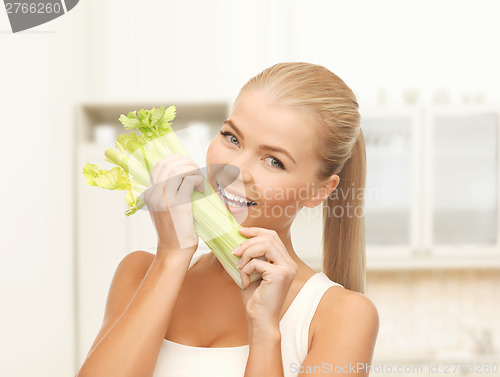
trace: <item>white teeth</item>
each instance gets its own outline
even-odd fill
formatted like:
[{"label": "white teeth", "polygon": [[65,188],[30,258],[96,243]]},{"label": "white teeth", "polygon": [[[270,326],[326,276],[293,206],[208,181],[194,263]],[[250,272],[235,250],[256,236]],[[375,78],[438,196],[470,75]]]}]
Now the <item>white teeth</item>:
[{"label": "white teeth", "polygon": [[248,202],[244,199],[240,197],[238,197],[229,193],[224,191],[224,195],[230,199],[236,201],[238,201],[243,204]]},{"label": "white teeth", "polygon": [[219,185],[220,190],[223,196],[237,202],[241,203],[243,205],[252,204],[255,202],[239,197],[227,192]]}]

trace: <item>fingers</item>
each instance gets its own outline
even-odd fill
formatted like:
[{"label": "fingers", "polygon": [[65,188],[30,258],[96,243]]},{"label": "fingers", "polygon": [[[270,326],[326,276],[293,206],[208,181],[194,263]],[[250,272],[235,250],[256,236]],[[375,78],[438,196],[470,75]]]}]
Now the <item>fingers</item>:
[{"label": "fingers", "polygon": [[296,263],[290,256],[278,235],[275,231],[262,228],[246,228],[241,229],[241,233],[245,236],[249,237],[253,234],[253,237],[245,241],[232,252],[235,256],[242,256],[237,266],[239,268],[242,279],[242,284],[244,288],[248,285],[250,274],[255,271],[260,272],[264,280],[269,282],[269,279],[292,279],[299,268]]},{"label": "fingers", "polygon": [[205,188],[205,179],[196,163],[189,156],[174,154],[166,157],[157,162],[154,166],[148,188],[144,193],[144,200],[157,230],[159,242],[163,249],[190,249],[197,246],[198,238],[194,228],[191,200],[195,187],[202,193]]},{"label": "fingers", "polygon": [[177,154],[173,154],[165,157],[161,160],[156,163],[153,169],[150,181],[150,187],[156,184],[164,181],[168,179],[173,177],[180,176],[185,173],[192,171],[199,171],[199,166],[188,156]]},{"label": "fingers", "polygon": [[190,175],[184,177],[177,191],[177,199],[180,204],[185,203],[190,203],[192,194],[196,185],[198,187],[199,185],[204,183],[204,177],[199,175]]},{"label": "fingers", "polygon": [[257,259],[255,259],[248,263],[240,270],[240,273],[242,284],[243,289],[247,288],[250,284],[250,275],[253,271],[257,271],[263,274],[267,272],[268,272],[268,266],[266,266],[268,263],[264,261]]},{"label": "fingers", "polygon": [[281,264],[294,263],[292,259],[289,255],[281,240],[275,231],[263,228],[252,227],[254,228],[241,228],[240,233],[246,237],[252,237],[242,243],[233,252],[234,255],[241,257],[238,267],[240,267],[244,265],[253,258],[263,256],[271,263],[276,264]]},{"label": "fingers", "polygon": [[241,255],[241,258],[237,266],[239,268],[243,266],[251,260],[251,259],[261,257],[273,264],[285,264],[287,261],[279,250],[280,246],[278,243],[273,240],[266,239],[260,238],[253,238],[243,242],[238,250],[234,255],[239,256]]},{"label": "fingers", "polygon": [[240,228],[240,232],[244,233],[246,236],[253,237],[259,235],[263,235],[267,234],[272,235],[277,235],[276,231],[274,230],[264,228],[256,227],[242,227],[244,228]]},{"label": "fingers", "polygon": [[240,271],[240,275],[242,280],[242,286],[245,290],[250,284],[250,276],[253,272],[257,272],[261,274],[264,282],[268,284],[277,283],[289,285],[293,280],[297,271],[293,266],[287,265],[274,265],[259,259],[253,259],[245,265]]},{"label": "fingers", "polygon": [[190,157],[178,154],[172,154],[157,162],[153,170],[148,189],[144,192],[144,199],[149,209],[160,211],[165,210],[169,207],[183,204],[191,202],[191,196],[195,187],[199,192],[204,192],[205,188],[205,183],[204,178],[199,168]]}]

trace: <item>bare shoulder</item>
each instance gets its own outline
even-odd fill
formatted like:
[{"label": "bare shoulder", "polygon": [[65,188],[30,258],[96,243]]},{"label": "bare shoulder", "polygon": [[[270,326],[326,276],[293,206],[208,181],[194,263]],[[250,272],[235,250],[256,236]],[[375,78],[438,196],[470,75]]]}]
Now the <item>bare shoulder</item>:
[{"label": "bare shoulder", "polygon": [[320,306],[321,310],[328,313],[330,316],[333,315],[346,318],[353,316],[361,316],[367,320],[373,320],[378,319],[378,312],[373,302],[365,295],[361,293],[349,290],[339,286],[331,286],[325,293]]},{"label": "bare shoulder", "polygon": [[364,294],[346,289],[340,286],[331,286],[325,293],[319,304],[315,315],[313,319],[314,323],[313,344],[329,342],[333,339],[339,339],[339,337],[353,341],[358,340],[365,343],[374,345],[378,331],[379,325],[379,317],[377,308],[371,300]]},{"label": "bare shoulder", "polygon": [[144,276],[148,270],[155,257],[155,255],[146,251],[141,250],[137,250],[129,253],[121,260],[115,272],[115,276],[119,275],[124,275],[129,278],[141,277],[141,281]]},{"label": "bare shoulder", "polygon": [[117,318],[124,310],[139,287],[154,259],[155,255],[151,253],[141,250],[128,253],[119,263],[114,274],[110,287],[107,299],[104,322],[107,323]]},{"label": "bare shoulder", "polygon": [[[326,291],[322,298],[311,323],[312,338],[310,348],[302,365],[306,370],[326,362],[336,367],[341,367],[343,371],[353,365],[370,365],[372,358],[378,332],[379,321],[378,312],[374,304],[363,294],[348,290],[340,286],[333,286]],[[366,370],[357,371],[357,376],[368,376],[369,372],[366,367]],[[346,373],[350,376],[354,374]]]},{"label": "bare shoulder", "polygon": [[146,275],[155,257],[155,255],[142,250],[137,250],[126,255],[119,263],[114,275],[109,289],[104,320],[105,323],[115,320],[124,311]]},{"label": "bare shoulder", "polygon": [[107,297],[104,316],[101,327],[93,344],[91,350],[95,347],[125,310],[142,282],[154,259],[155,255],[145,251],[139,250],[130,253],[123,257],[116,269],[111,283]]}]

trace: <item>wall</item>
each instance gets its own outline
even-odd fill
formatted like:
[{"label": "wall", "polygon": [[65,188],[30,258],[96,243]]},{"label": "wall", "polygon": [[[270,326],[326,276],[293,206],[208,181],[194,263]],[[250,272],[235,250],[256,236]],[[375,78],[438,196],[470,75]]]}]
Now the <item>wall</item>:
[{"label": "wall", "polygon": [[374,362],[382,360],[415,359],[429,360],[446,355],[473,355],[481,353],[471,333],[477,336],[484,330],[491,331],[493,349],[500,352],[500,302],[496,299],[500,288],[500,271],[496,270],[464,270],[400,271],[372,271],[367,274],[367,294],[378,307],[380,318],[380,327]]},{"label": "wall", "polygon": [[262,69],[279,61],[299,60],[323,64],[341,76],[356,90],[362,104],[377,103],[382,96],[387,103],[401,103],[407,90],[416,90],[420,101],[432,101],[441,91],[452,102],[472,101],[482,95],[485,101],[500,101],[500,94],[496,89],[500,83],[500,77],[496,73],[500,58],[493,47],[500,30],[496,17],[500,7],[494,0],[475,2],[473,8],[466,2],[424,0],[411,5],[392,0],[372,1],[267,1],[239,2],[220,0],[208,2],[148,1],[141,2],[110,0],[104,2],[88,2],[88,17],[93,26],[87,34],[89,71],[88,94],[91,98],[112,99],[134,98],[233,99],[236,92],[249,77]]},{"label": "wall", "polygon": [[0,250],[2,257],[0,268],[0,285],[2,304],[0,327],[2,342],[0,349],[0,376],[70,376],[74,371],[74,355],[73,216],[73,194],[72,171],[74,108],[77,93],[81,90],[81,77],[74,72],[80,72],[81,54],[81,35],[78,28],[79,11],[76,7],[72,12],[36,29],[16,34],[11,34],[6,13],[0,12],[0,44],[2,51],[0,62],[0,90],[2,143],[0,157],[2,163],[0,193],[2,200],[2,214],[0,218]]}]

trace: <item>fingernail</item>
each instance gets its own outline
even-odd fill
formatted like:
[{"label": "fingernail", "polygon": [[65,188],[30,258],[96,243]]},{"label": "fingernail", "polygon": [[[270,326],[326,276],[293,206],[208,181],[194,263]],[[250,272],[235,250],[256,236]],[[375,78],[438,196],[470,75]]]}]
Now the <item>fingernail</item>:
[{"label": "fingernail", "polygon": [[249,229],[245,227],[243,227],[239,229],[241,230],[239,231],[245,231]]},{"label": "fingernail", "polygon": [[241,258],[236,267],[239,269],[241,268]]},{"label": "fingernail", "polygon": [[241,246],[237,246],[232,252],[233,256],[235,254],[240,250]]}]

